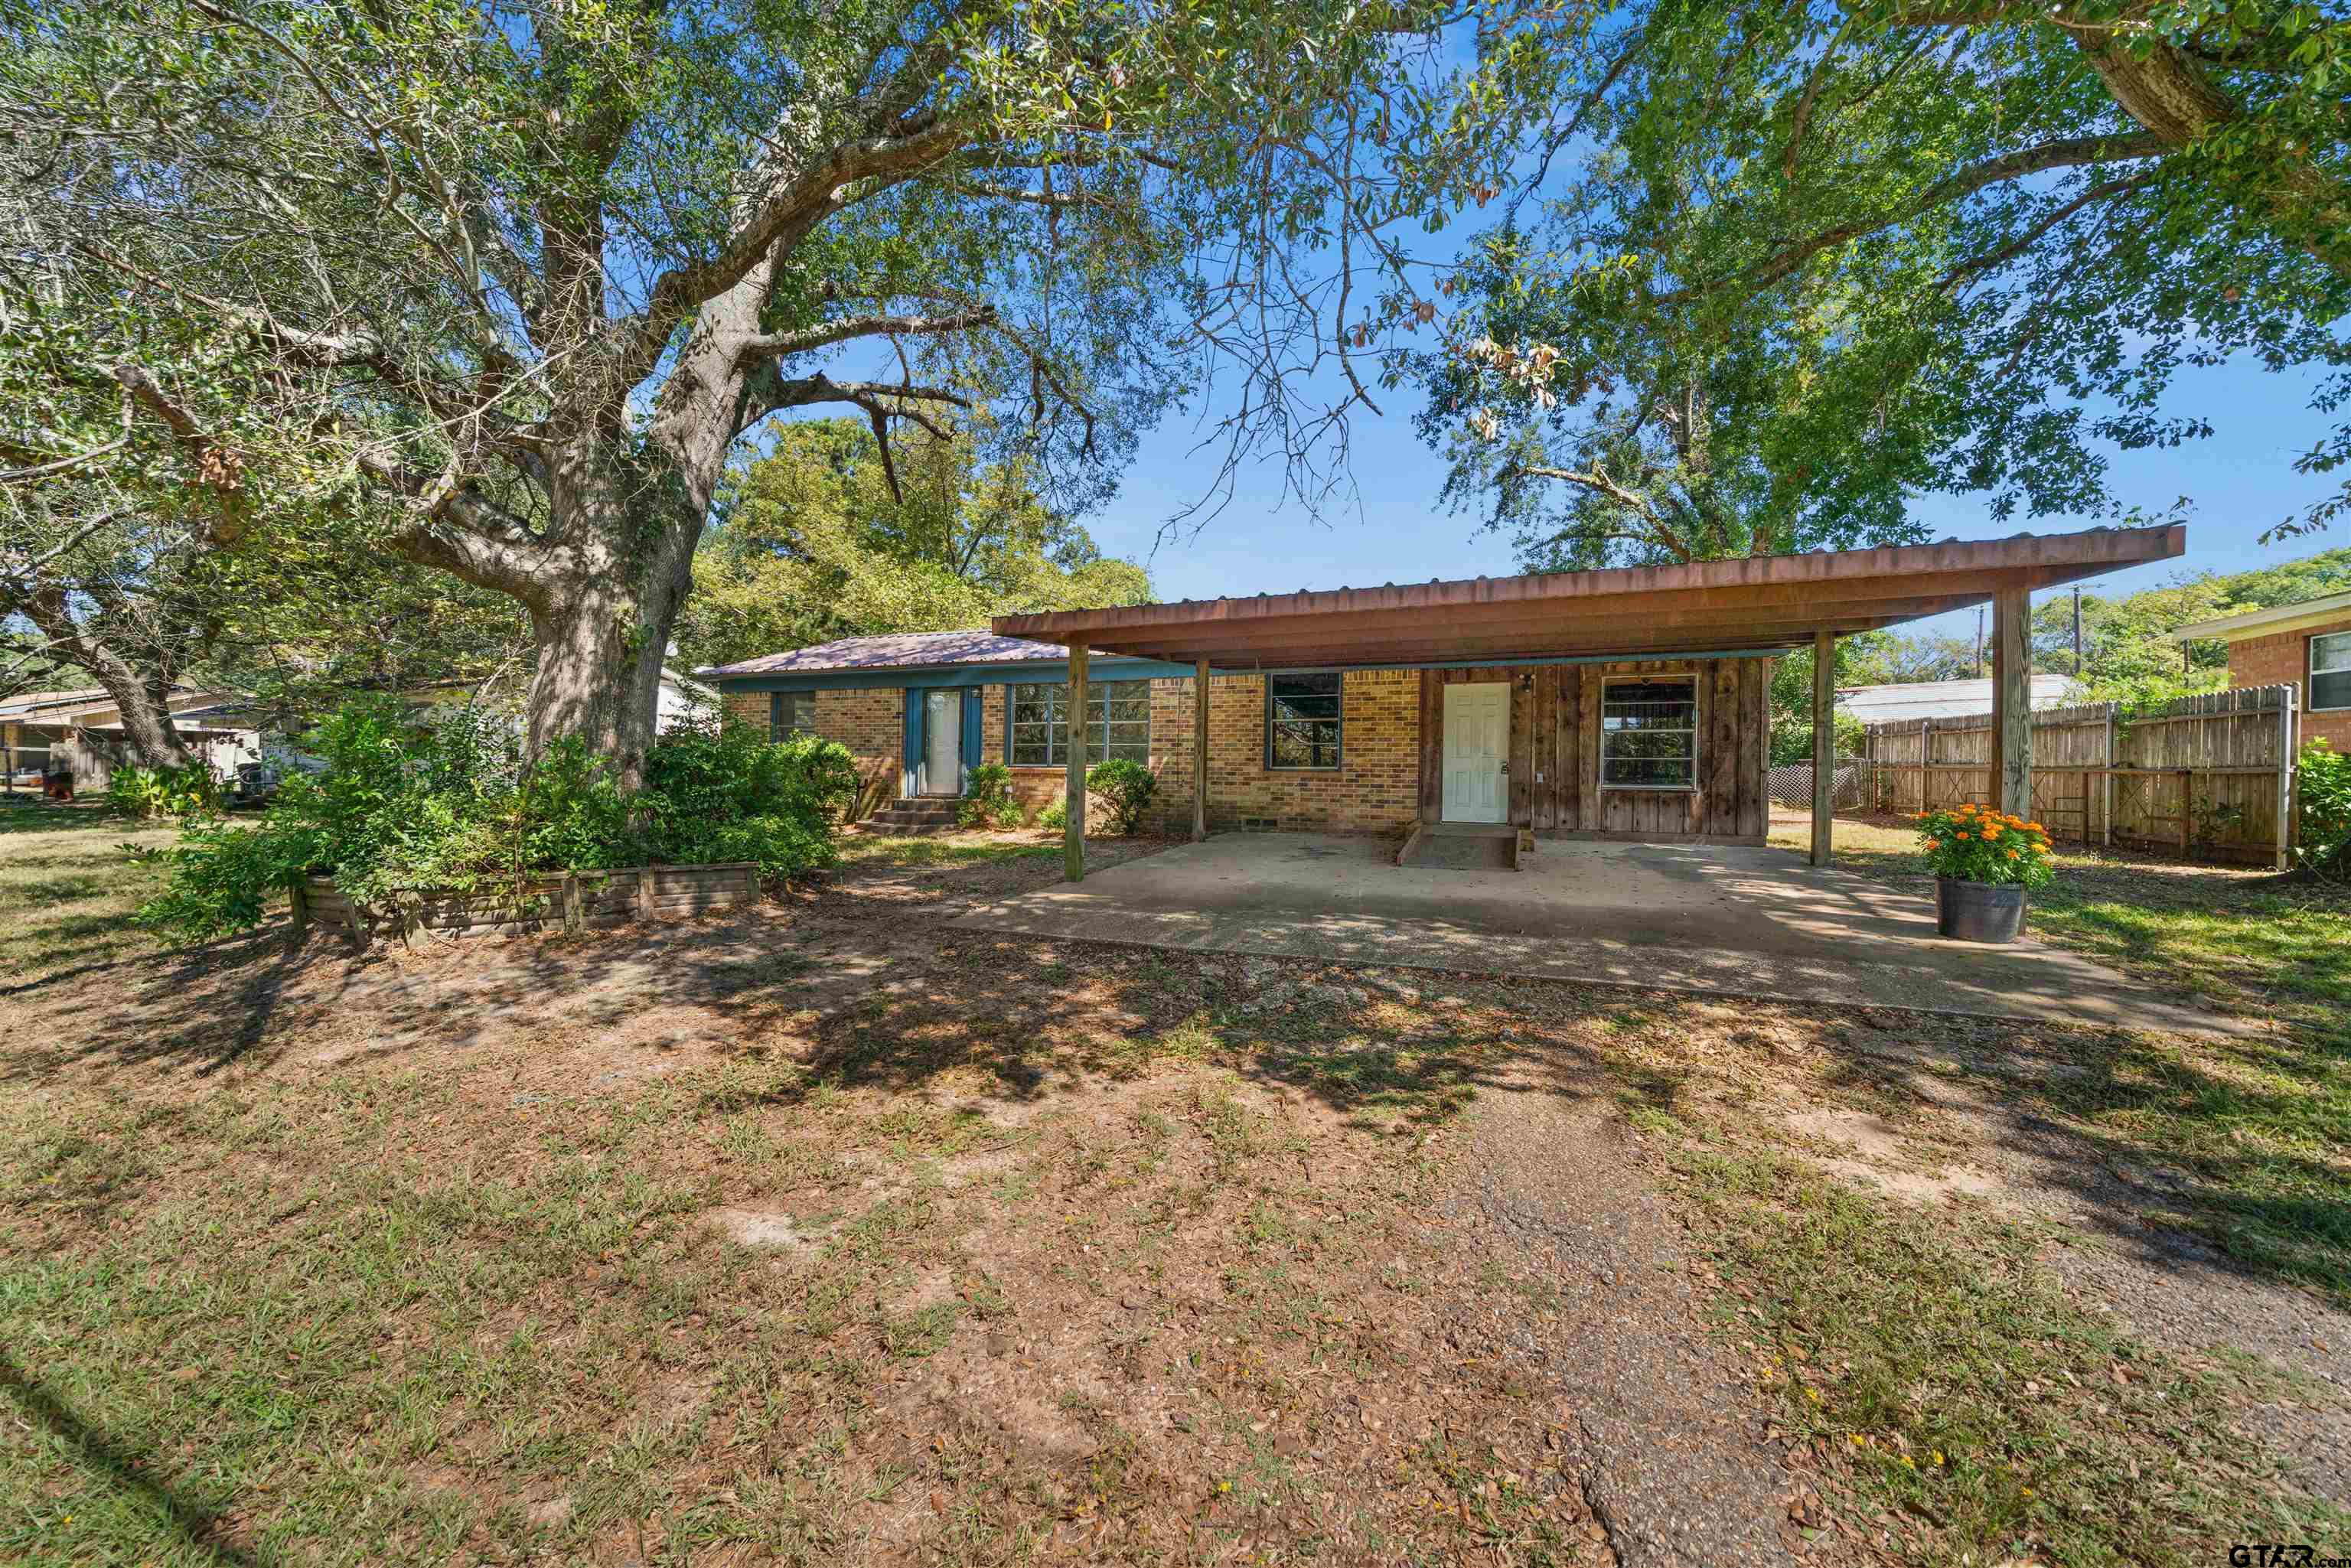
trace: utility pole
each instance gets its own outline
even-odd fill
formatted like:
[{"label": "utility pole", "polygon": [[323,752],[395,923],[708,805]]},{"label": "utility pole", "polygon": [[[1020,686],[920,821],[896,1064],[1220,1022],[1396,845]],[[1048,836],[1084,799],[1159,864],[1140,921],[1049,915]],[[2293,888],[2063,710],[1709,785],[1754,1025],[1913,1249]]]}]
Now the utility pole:
[{"label": "utility pole", "polygon": [[1985,674],[1984,661],[1984,610],[1980,605],[1975,637],[1974,672],[1977,678],[1983,678]]},{"label": "utility pole", "polygon": [[2083,676],[2083,627],[2081,590],[2077,584],[2074,586],[2072,592],[2072,632],[2074,661],[2073,674],[2077,681]]}]

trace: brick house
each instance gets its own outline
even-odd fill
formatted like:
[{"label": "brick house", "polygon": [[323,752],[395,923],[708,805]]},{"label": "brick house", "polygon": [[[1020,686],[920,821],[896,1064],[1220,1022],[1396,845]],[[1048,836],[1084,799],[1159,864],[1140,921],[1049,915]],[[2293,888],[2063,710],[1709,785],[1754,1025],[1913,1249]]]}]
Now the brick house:
[{"label": "brick house", "polygon": [[1084,761],[1129,757],[1160,777],[1154,826],[1169,832],[1260,828],[1398,833],[1422,824],[1489,824],[1494,831],[1758,844],[1766,837],[1770,661],[1792,647],[1831,651],[1834,636],[1993,601],[2002,636],[2018,647],[1993,684],[2014,714],[2011,772],[2021,781],[2030,739],[2022,642],[2031,590],[2183,552],[2184,528],[2164,528],[1861,550],[999,617],[990,630],[854,638],[702,671],[737,723],[822,734],[849,747],[866,782],[856,810],[938,812],[984,761],[1008,765],[1018,798],[1034,807],[1066,797],[1071,776],[1071,691],[1085,693],[1077,745]]},{"label": "brick house", "polygon": [[2170,634],[2182,643],[2212,639],[2226,641],[2231,685],[2240,687],[2277,685],[2294,685],[2299,692],[2298,741],[2326,739],[2337,752],[2351,753],[2351,591],[2189,624]]}]

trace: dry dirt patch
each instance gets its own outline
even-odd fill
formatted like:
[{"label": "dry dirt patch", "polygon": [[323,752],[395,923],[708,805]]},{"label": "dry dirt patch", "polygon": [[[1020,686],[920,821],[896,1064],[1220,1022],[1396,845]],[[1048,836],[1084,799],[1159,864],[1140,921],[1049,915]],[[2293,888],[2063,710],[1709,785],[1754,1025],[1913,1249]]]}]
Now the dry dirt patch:
[{"label": "dry dirt patch", "polygon": [[[2137,1057],[2061,1031],[1579,991],[1576,988],[1007,941],[935,930],[934,915],[1051,865],[866,870],[773,906],[655,930],[286,964],[258,944],[121,970],[111,1012],[89,980],[16,994],[0,1112],[0,1255],[21,1287],[0,1310],[6,1343],[43,1345],[33,1448],[0,1458],[0,1485],[102,1531],[81,1554],[156,1555],[189,1533],[372,1562],[545,1550],[580,1560],[1351,1561],[1401,1550],[1428,1561],[1750,1560],[1932,1549],[1919,1518],[1871,1519],[1867,1492],[1783,1409],[1784,1364],[1707,1247],[1679,1233],[1671,1160],[1724,1139],[1888,1176],[1986,1171],[2001,1193],[1912,1195],[1959,1228],[2001,1204],[2139,1270],[2116,1303],[2154,1318],[2179,1202],[2210,1203],[2211,1178],[2158,1196],[2084,1156],[2099,1125],[2018,1092],[2019,1082],[2136,1092]],[[1573,1176],[1532,1175],[1492,1140],[1509,1106],[1574,1119],[1532,1140],[1583,1157]],[[71,1424],[104,1410],[116,1445],[172,1506],[133,1517]],[[2250,1330],[2231,1316],[2170,1330],[2206,1351]],[[282,1437],[291,1420],[349,1468],[298,1463]],[[2306,1339],[2351,1344],[2305,1311]],[[1645,1448],[1658,1406],[1683,1417]]]}]

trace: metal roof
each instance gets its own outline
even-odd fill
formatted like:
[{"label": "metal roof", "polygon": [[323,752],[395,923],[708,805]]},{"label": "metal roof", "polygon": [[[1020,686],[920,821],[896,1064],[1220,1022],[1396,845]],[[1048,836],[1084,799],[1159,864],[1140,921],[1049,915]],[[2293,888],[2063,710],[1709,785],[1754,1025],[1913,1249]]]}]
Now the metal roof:
[{"label": "metal roof", "polygon": [[961,664],[1064,661],[1067,651],[1060,645],[995,634],[985,628],[937,632],[910,632],[849,638],[721,666],[705,667],[695,673],[707,677],[794,674],[837,670],[872,671]]},{"label": "metal roof", "polygon": [[1793,647],[1823,631],[1844,635],[1980,603],[2000,592],[2043,588],[2185,552],[2184,524],[2141,529],[2102,528],[2069,534],[1702,561],[1679,565],[1552,573],[995,617],[997,633],[1087,643],[1094,651],[1182,663],[1208,659],[1224,669],[1427,664],[1562,657],[1660,657]]},{"label": "metal roof", "polygon": [[[1992,682],[1988,677],[1936,682],[1876,685],[1838,688],[1836,706],[1865,723],[1876,723],[1990,714],[1992,707]],[[2037,673],[2031,676],[2031,703],[2034,708],[2059,706],[2075,699],[2082,687],[2072,676]]]}]

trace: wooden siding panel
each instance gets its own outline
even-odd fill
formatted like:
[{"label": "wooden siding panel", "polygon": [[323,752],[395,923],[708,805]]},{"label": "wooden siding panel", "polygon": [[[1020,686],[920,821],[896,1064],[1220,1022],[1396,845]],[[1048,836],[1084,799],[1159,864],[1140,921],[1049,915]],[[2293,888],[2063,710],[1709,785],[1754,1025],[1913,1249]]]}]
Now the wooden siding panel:
[{"label": "wooden siding panel", "polygon": [[1532,672],[1511,666],[1500,672],[1509,691],[1508,758],[1510,766],[1508,801],[1509,821],[1513,826],[1529,827],[1532,821],[1532,740],[1533,707],[1527,682],[1520,677]]},{"label": "wooden siding panel", "polygon": [[1437,669],[1420,671],[1420,732],[1418,795],[1420,821],[1433,823],[1441,819],[1442,769],[1442,689],[1445,673]]}]

